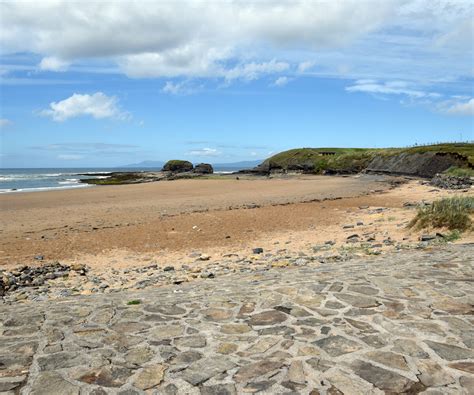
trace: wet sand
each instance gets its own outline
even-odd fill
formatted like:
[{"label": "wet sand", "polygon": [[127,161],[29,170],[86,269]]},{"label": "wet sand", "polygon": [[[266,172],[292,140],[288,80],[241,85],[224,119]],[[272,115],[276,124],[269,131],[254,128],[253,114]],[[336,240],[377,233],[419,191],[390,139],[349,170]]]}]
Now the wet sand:
[{"label": "wet sand", "polygon": [[335,221],[339,216],[334,213],[324,212],[308,205],[298,205],[298,203],[361,196],[388,189],[390,185],[385,177],[375,176],[335,177],[310,176],[297,176],[284,179],[234,179],[184,180],[133,185],[95,187],[86,189],[0,195],[0,211],[2,226],[0,252],[0,264],[31,263],[35,255],[43,255],[45,260],[68,259],[85,254],[97,254],[116,249],[128,250],[136,252],[169,251],[224,245],[234,245],[254,240],[259,235],[289,230],[306,229],[313,224],[326,225]]},{"label": "wet sand", "polygon": [[[189,180],[133,185],[96,187],[88,189],[0,195],[0,211],[2,222],[0,253],[0,266],[9,267],[24,264],[42,264],[33,257],[42,254],[44,263],[59,260],[64,263],[83,263],[100,270],[141,265],[157,261],[160,266],[190,264],[196,265],[196,254],[209,254],[212,261],[230,253],[241,255],[250,254],[253,247],[263,247],[265,252],[280,253],[288,252],[295,253],[311,250],[312,246],[329,241],[336,242],[336,248],[345,248],[347,237],[354,233],[377,236],[377,240],[390,238],[397,243],[416,243],[421,233],[406,228],[416,210],[403,207],[405,202],[430,201],[461,192],[437,190],[416,180],[403,180],[404,184],[393,187],[394,178],[364,175],[347,177],[297,176],[285,179],[265,179],[237,180],[233,179]],[[463,236],[463,241],[471,241],[471,234]]]}]

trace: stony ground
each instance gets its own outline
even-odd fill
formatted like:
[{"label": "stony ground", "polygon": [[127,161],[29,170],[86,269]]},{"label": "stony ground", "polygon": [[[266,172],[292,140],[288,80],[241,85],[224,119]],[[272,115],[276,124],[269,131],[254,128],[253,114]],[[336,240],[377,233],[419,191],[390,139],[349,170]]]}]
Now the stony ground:
[{"label": "stony ground", "polygon": [[474,245],[452,245],[417,251],[401,251],[383,256],[305,266],[274,267],[248,272],[233,273],[199,281],[148,288],[141,290],[66,297],[53,300],[0,305],[0,393],[45,394],[220,394],[253,393],[350,394],[404,393],[449,394],[474,393],[474,264]]}]

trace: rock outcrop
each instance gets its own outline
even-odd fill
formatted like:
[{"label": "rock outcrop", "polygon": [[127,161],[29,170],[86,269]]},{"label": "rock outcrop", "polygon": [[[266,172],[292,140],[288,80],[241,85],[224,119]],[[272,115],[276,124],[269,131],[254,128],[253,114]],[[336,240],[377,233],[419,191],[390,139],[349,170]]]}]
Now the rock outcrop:
[{"label": "rock outcrop", "polygon": [[201,164],[196,165],[194,169],[194,173],[201,174],[213,174],[214,171],[212,166],[211,164],[203,163],[199,163]]},{"label": "rock outcrop", "polygon": [[260,175],[267,175],[275,173],[288,173],[292,172],[318,174],[356,174],[362,172],[412,176],[430,178],[451,168],[474,169],[474,144],[464,143],[452,143],[417,147],[376,149],[368,148],[299,148],[277,153],[253,169],[245,171],[245,173]]},{"label": "rock outcrop", "polygon": [[467,189],[474,185],[474,179],[467,177],[459,177],[451,176],[440,174],[436,174],[430,182],[431,185],[444,189],[450,189],[454,190],[461,189]]},{"label": "rock outcrop", "polygon": [[191,162],[183,160],[171,160],[167,162],[166,163],[162,170],[164,171],[168,171],[176,173],[188,172],[193,170],[193,165]]},{"label": "rock outcrop", "polygon": [[455,153],[434,152],[412,153],[407,152],[396,155],[379,155],[375,156],[366,168],[366,172],[381,173],[400,175],[416,176],[428,178],[434,177],[437,173],[441,173],[451,167],[457,166],[461,167],[465,166],[468,162],[467,158]]}]

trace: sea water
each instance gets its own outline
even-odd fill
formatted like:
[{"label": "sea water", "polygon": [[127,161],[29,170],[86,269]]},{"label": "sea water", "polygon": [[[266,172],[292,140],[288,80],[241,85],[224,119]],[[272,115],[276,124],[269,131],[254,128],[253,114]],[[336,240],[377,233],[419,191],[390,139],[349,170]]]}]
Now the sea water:
[{"label": "sea water", "polygon": [[[162,168],[132,168],[129,167],[125,168],[20,168],[12,169],[4,168],[0,169],[0,193],[5,193],[28,192],[92,187],[93,186],[85,183],[81,183],[81,179],[96,178],[106,178],[108,173],[123,171],[129,172],[144,171],[160,171]],[[227,169],[223,168],[215,173],[230,173],[236,169]]]},{"label": "sea water", "polygon": [[[34,168],[6,169],[4,168],[0,170],[0,193],[28,192],[90,187],[90,184],[81,183],[81,179],[104,177],[109,173],[119,171],[139,171],[145,169],[115,168]],[[151,171],[156,170],[147,168],[146,171]],[[99,176],[97,174],[106,174]]]}]

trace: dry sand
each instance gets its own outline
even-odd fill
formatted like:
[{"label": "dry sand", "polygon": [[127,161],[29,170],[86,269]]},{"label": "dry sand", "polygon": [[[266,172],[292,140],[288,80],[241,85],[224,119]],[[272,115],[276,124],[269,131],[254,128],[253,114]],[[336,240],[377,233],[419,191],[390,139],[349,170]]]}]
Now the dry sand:
[{"label": "dry sand", "polygon": [[[315,244],[330,240],[342,243],[350,233],[371,233],[388,236],[395,240],[415,240],[420,235],[404,228],[414,211],[402,207],[405,201],[431,200],[454,192],[437,191],[414,180],[390,190],[392,178],[372,176],[333,177],[311,176],[298,176],[285,179],[236,179],[185,180],[134,185],[96,187],[87,189],[0,195],[0,211],[2,222],[0,253],[0,265],[7,266],[34,263],[34,255],[44,255],[44,261],[81,262],[97,268],[133,266],[158,260],[161,265],[193,262],[195,258],[189,258],[190,253],[197,251],[215,256],[230,253],[248,252],[254,247],[261,247],[268,251],[283,249],[294,251],[306,249]],[[352,229],[343,229],[343,224],[364,223]],[[383,212],[375,213],[370,208],[385,207]],[[368,205],[370,209],[359,209]]]}]

